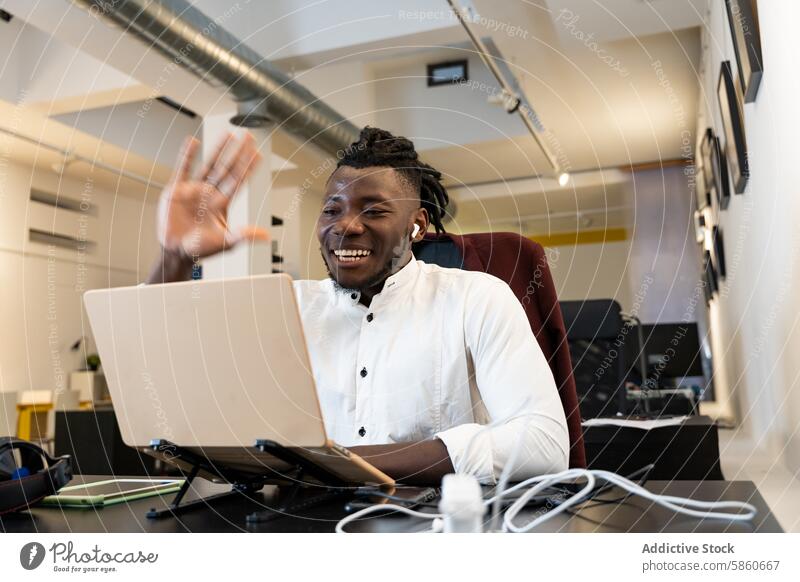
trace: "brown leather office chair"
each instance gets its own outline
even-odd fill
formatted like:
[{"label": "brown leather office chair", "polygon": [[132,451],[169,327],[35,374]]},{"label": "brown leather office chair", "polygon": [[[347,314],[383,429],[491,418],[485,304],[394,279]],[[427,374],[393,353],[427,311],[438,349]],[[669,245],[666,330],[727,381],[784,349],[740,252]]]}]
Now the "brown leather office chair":
[{"label": "brown leather office chair", "polygon": [[424,239],[414,245],[413,251],[417,259],[447,267],[486,272],[507,282],[522,304],[536,338],[552,370],[566,417],[570,440],[569,467],[585,468],[586,464],[579,406],[564,323],[546,256],[542,246],[515,233],[486,233],[462,235],[443,234],[439,235],[428,233]]}]

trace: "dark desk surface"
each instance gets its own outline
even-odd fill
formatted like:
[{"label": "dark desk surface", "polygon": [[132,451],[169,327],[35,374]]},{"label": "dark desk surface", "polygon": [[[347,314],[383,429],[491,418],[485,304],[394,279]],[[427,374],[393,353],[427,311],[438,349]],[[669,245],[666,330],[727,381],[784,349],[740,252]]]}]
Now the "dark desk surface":
[{"label": "dark desk surface", "polygon": [[[276,488],[267,487],[250,499],[239,495],[219,500],[211,506],[196,509],[179,516],[154,520],[144,517],[149,508],[166,506],[175,494],[138,500],[100,509],[67,509],[38,507],[29,511],[0,517],[0,532],[73,533],[108,532],[333,532],[337,521],[346,515],[343,501],[334,502],[256,526],[249,526],[244,522],[247,514],[277,505]],[[753,483],[749,481],[651,481],[645,486],[650,491],[703,500],[729,500],[748,501],[759,510],[752,522],[733,523],[720,520],[701,520],[679,515],[639,497],[629,498],[625,503],[596,505],[579,510],[576,515],[560,515],[540,527],[536,531],[557,532],[706,532],[783,532],[781,527]],[[429,528],[430,521],[396,515],[382,515],[368,518],[348,526],[348,531],[379,532],[419,531]],[[197,479],[197,491],[206,495],[227,490],[226,486],[211,483]],[[106,479],[107,476],[76,476],[71,484]],[[516,522],[523,523],[537,508],[521,512]],[[608,494],[616,498],[617,491]]]}]

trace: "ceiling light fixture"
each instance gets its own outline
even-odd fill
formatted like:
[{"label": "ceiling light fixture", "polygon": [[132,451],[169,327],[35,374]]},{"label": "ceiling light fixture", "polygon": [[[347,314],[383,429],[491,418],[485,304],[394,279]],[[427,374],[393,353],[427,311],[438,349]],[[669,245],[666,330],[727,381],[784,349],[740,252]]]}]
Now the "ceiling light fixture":
[{"label": "ceiling light fixture", "polygon": [[518,113],[552,169],[553,175],[558,177],[559,184],[564,173],[558,160],[542,136],[546,131],[540,119],[525,96],[517,80],[505,64],[504,60],[494,53],[499,52],[490,37],[484,41],[472,28],[471,23],[481,20],[477,11],[470,0],[446,0],[470,39],[479,56],[500,85],[502,96],[499,101],[504,104],[508,113]]}]

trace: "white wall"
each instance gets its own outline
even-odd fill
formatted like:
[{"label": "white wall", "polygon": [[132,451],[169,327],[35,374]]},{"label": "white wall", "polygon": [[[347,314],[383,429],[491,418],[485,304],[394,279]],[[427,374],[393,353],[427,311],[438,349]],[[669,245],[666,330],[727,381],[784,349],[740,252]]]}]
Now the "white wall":
[{"label": "white wall", "polygon": [[[55,173],[4,162],[0,176],[0,281],[3,287],[0,308],[0,392],[30,389],[67,389],[68,373],[83,365],[81,352],[72,352],[68,349],[79,337],[91,335],[81,307],[82,293],[89,289],[134,284],[144,280],[157,251],[154,222],[155,207],[152,202],[113,194],[96,188],[91,181],[66,178],[60,180]],[[49,221],[62,227],[64,220],[51,207],[29,203],[30,186],[94,205],[94,211],[73,213],[77,218],[71,221],[74,237],[96,242],[95,246],[81,252],[28,241],[28,228],[33,220]]]},{"label": "white wall", "polygon": [[84,110],[53,116],[57,121],[76,128],[80,131],[95,136],[104,141],[166,166],[173,167],[176,163],[184,139],[191,134],[202,140],[201,128],[202,120],[199,116],[193,119],[151,98],[145,101],[119,104],[113,106]]},{"label": "white wall", "polygon": [[375,125],[376,111],[376,104],[375,87],[371,72],[364,62],[334,63],[303,71],[296,76],[296,80],[312,92],[318,98],[357,126]]},{"label": "white wall", "polygon": [[629,276],[628,262],[632,251],[630,240],[613,242],[552,247],[547,249],[547,257],[559,300],[576,300],[612,298],[619,302],[623,310],[629,312],[633,304]]},{"label": "white wall", "polygon": [[[443,147],[454,144],[468,144],[486,140],[501,139],[526,135],[527,131],[519,117],[507,114],[501,105],[488,105],[487,98],[496,91],[497,82],[482,62],[470,51],[456,51],[434,61],[468,59],[469,85],[448,85],[428,87],[426,61],[416,60],[406,61],[394,66],[384,66],[375,71],[375,87],[376,103],[380,105],[375,118],[377,126],[414,139],[418,150]],[[449,141],[438,141],[445,138]]]},{"label": "white wall", "polygon": [[[750,179],[744,195],[733,195],[729,208],[719,213],[718,222],[723,231],[729,274],[712,306],[711,324],[717,392],[729,406],[721,413],[740,411],[740,421],[795,472],[800,468],[800,386],[800,325],[800,234],[798,230],[800,169],[796,145],[800,124],[797,97],[800,92],[800,77],[796,74],[800,51],[796,41],[796,23],[800,21],[800,5],[794,0],[771,0],[758,2],[763,58],[765,74],[755,103],[745,105],[745,124],[749,153]],[[723,135],[716,90],[721,60],[730,60],[736,71],[734,54],[723,2],[712,2],[710,19],[705,37],[703,91],[699,129],[711,124],[718,135]]]},{"label": "white wall", "polygon": [[19,59],[18,75],[20,86],[26,93],[26,100],[31,103],[42,102],[49,102],[72,97],[84,97],[88,94],[109,90],[115,90],[136,85],[136,80],[73,46],[69,45],[34,27],[27,26],[15,41],[11,52]]},{"label": "white wall", "polygon": [[[702,287],[698,287],[701,274],[699,249],[694,237],[693,214],[695,206],[692,187],[693,179],[685,174],[682,165],[659,169],[638,171],[633,174],[631,200],[630,223],[627,227],[628,240],[602,243],[558,246],[548,249],[548,259],[560,300],[615,298],[626,312],[635,314],[645,323],[692,321],[706,321]],[[474,221],[451,225],[453,231],[462,233],[513,230],[510,226]],[[538,232],[521,232],[536,239]],[[598,225],[586,228],[593,231],[603,226]],[[497,189],[505,189],[504,185],[498,182]],[[492,197],[487,196],[487,205]]]},{"label": "white wall", "polygon": [[279,188],[272,190],[270,194],[273,214],[282,218],[284,222],[283,227],[273,227],[271,231],[275,241],[277,241],[280,254],[284,257],[284,264],[276,266],[296,279],[323,279],[328,277],[319,249],[316,233],[316,224],[322,204],[322,195],[316,191],[297,188]]},{"label": "white wall", "polygon": [[629,262],[629,284],[633,293],[640,296],[636,314],[644,323],[665,323],[697,320],[706,318],[702,287],[697,287],[701,276],[699,249],[695,239],[693,215],[696,204],[693,197],[693,177],[691,166],[673,166],[657,169],[636,171],[633,175],[634,199],[631,251]]},{"label": "white wall", "polygon": [[17,19],[13,19],[8,23],[0,21],[0,52],[3,56],[0,61],[0,99],[12,102],[18,101],[20,86],[19,72],[20,52],[14,50],[14,46],[18,42],[24,25]]}]

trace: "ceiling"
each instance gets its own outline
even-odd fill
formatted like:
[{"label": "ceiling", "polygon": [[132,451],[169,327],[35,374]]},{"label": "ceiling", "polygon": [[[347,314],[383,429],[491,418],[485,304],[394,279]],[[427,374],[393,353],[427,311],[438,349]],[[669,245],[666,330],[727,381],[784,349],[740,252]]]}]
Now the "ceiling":
[{"label": "ceiling", "polygon": [[[371,122],[399,129],[418,143],[425,159],[444,173],[465,220],[510,220],[523,215],[535,222],[553,214],[578,213],[624,223],[632,193],[627,181],[604,183],[604,174],[592,171],[679,158],[688,134],[692,144],[698,97],[699,26],[705,14],[707,0],[510,0],[503,3],[472,0],[480,19],[472,26],[482,36],[491,37],[551,136],[549,142],[564,168],[596,177],[596,182],[565,190],[537,185],[489,200],[472,199],[458,186],[547,176],[548,165],[522,121],[487,101],[488,92],[464,87],[426,88],[424,65],[454,56],[470,60],[470,78],[492,80],[443,0],[416,0],[401,4],[388,0],[280,0],[268,3],[227,4],[212,0],[200,0],[192,3],[287,72],[295,74],[320,96],[327,94],[302,73],[311,67],[322,75],[335,64],[360,70],[357,84],[350,76],[337,74],[327,81],[343,89],[328,101],[357,123]],[[3,8],[126,77],[123,89],[102,85],[85,96],[54,94],[48,104],[46,83],[37,86],[36,112],[58,114],[75,129],[86,131],[75,112],[84,103],[97,112],[109,107],[109,99],[141,100],[144,88],[153,88],[203,115],[226,106],[227,97],[180,70],[164,78],[164,57],[146,53],[121,31],[99,25],[67,0],[54,0],[46,7],[21,0],[0,0]],[[279,184],[302,183],[302,176],[319,164],[319,155],[299,149],[290,137],[281,135],[274,141],[279,154],[296,166],[277,176]],[[565,224],[587,222],[574,216],[559,218]],[[167,157],[159,156],[160,175]]]}]

